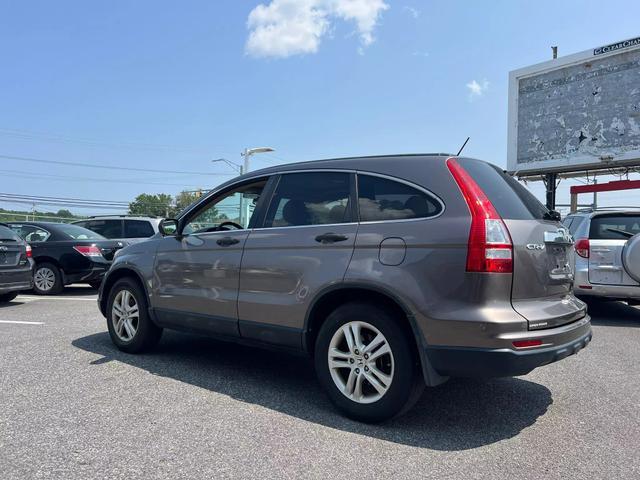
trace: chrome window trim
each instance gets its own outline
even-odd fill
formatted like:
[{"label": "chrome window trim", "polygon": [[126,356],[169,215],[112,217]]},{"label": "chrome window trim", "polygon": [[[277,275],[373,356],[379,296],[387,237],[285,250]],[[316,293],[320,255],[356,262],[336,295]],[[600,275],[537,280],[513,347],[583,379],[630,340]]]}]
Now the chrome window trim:
[{"label": "chrome window trim", "polygon": [[[441,206],[441,211],[436,215],[424,217],[405,219],[381,220],[360,221],[351,223],[365,224],[414,221],[435,219],[441,216],[446,211],[446,206],[439,196],[428,189],[407,180],[390,175],[350,168],[341,169],[339,168],[309,168],[305,169],[292,169],[258,174],[253,176],[245,177],[224,187],[209,191],[203,199],[184,212],[179,216],[179,220],[187,216],[195,209],[196,209],[216,195],[228,189],[232,189],[242,184],[263,179],[267,181],[274,176],[299,173],[312,173],[335,172],[356,174],[356,206],[359,202],[358,180],[357,175],[367,175],[377,177],[404,184],[426,194],[436,201]],[[306,226],[289,226],[285,227],[265,227],[255,228],[251,230],[263,230],[277,228],[300,228]],[[340,224],[325,224],[309,225],[309,226],[332,225],[346,225],[347,223]],[[358,220],[360,220],[359,209],[358,207]]]}]

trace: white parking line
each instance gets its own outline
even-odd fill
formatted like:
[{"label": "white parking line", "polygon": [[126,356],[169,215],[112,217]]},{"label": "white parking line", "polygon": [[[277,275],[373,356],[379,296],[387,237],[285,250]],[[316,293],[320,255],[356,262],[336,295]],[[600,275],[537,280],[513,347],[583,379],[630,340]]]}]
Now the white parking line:
[{"label": "white parking line", "polygon": [[23,299],[32,301],[37,300],[72,300],[97,302],[97,297],[92,298],[78,297],[63,297],[41,296],[36,296],[20,295],[17,300]]},{"label": "white parking line", "polygon": [[16,321],[0,320],[0,323],[3,324],[16,324],[35,325],[44,325],[44,322],[38,322],[20,321]]}]

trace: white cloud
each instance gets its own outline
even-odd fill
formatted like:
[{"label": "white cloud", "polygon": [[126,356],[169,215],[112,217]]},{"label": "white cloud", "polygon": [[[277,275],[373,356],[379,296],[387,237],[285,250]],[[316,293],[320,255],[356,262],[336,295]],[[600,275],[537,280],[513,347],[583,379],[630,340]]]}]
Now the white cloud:
[{"label": "white cloud", "polygon": [[475,79],[465,85],[469,91],[469,99],[472,100],[476,97],[482,96],[487,91],[489,87],[489,83],[486,79],[479,83]]},{"label": "white cloud", "polygon": [[260,4],[250,12],[247,23],[250,32],[245,47],[247,54],[257,57],[278,57],[283,58],[294,55],[313,53],[317,52],[322,38],[331,30],[332,22],[336,19],[354,22],[361,42],[360,50],[374,42],[373,32],[382,12],[390,7],[382,0],[272,0],[268,5]]},{"label": "white cloud", "polygon": [[402,10],[406,12],[410,15],[415,19],[418,19],[421,13],[419,10],[413,7],[408,6],[404,6]]}]

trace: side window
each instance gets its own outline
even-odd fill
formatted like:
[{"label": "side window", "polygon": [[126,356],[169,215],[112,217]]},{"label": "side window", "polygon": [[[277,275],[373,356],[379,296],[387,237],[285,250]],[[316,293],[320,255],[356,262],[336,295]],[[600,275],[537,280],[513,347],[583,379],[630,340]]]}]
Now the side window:
[{"label": "side window", "polygon": [[87,221],[84,225],[80,225],[101,235],[106,238],[122,238],[122,220],[108,220],[93,220]]},{"label": "side window", "polygon": [[351,174],[336,172],[312,172],[310,173],[299,173],[283,174],[280,178],[269,207],[265,221],[264,227],[279,227],[347,223],[352,221],[350,198]]},{"label": "side window", "polygon": [[14,231],[27,242],[43,242],[47,240],[50,236],[50,232],[35,226],[31,225],[16,225],[14,224],[9,227]]},{"label": "side window", "polygon": [[375,176],[363,174],[358,174],[358,201],[360,216],[360,221],[372,221],[395,220],[432,217],[439,214],[442,210],[442,205],[432,197],[424,192],[403,183]]},{"label": "side window", "polygon": [[264,179],[235,189],[215,198],[196,211],[195,215],[188,219],[188,222],[181,231],[185,234],[214,232],[240,228],[246,230],[252,223],[257,204],[268,179]]},{"label": "side window", "polygon": [[147,238],[153,236],[155,233],[149,221],[141,220],[125,220],[125,238]]}]

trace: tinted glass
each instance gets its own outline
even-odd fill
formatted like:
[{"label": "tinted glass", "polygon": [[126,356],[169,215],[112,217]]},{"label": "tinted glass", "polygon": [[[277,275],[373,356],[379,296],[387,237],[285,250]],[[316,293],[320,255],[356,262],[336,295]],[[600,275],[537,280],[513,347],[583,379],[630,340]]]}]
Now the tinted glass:
[{"label": "tinted glass", "polygon": [[484,192],[498,212],[505,219],[523,220],[532,219],[544,219],[549,210],[525,187],[514,178],[505,173],[497,167],[481,161],[469,159],[459,159],[458,161]]},{"label": "tinted glass", "polygon": [[304,173],[286,174],[281,176],[271,201],[265,222],[265,227],[297,226],[344,223],[351,221],[350,188],[350,174],[335,172]]},{"label": "tinted glass", "polygon": [[108,220],[91,220],[87,221],[82,224],[76,224],[74,225],[82,226],[107,238],[122,238],[122,220]]},{"label": "tinted glass", "polygon": [[602,239],[625,240],[636,234],[640,233],[640,214],[634,215],[614,215],[598,216],[591,219],[589,239]]},{"label": "tinted glass", "polygon": [[583,222],[584,221],[584,217],[570,217],[572,221],[568,224],[565,223],[565,225],[569,230],[569,232],[573,235],[575,235],[577,231]]},{"label": "tinted glass", "polygon": [[21,237],[28,242],[41,242],[45,241],[49,238],[51,234],[47,231],[37,226],[31,225],[12,224],[10,227],[13,230]]},{"label": "tinted glass", "polygon": [[360,221],[398,220],[402,219],[423,218],[434,216],[441,212],[443,206],[429,195],[406,184],[370,175],[358,174],[358,198]]},{"label": "tinted glass", "polygon": [[20,240],[20,237],[13,231],[10,228],[3,225],[0,225],[0,241],[16,241]]},{"label": "tinted glass", "polygon": [[56,225],[57,230],[65,236],[71,239],[78,240],[103,240],[106,238],[101,235],[91,230],[81,227],[77,225],[65,224]]},{"label": "tinted glass", "polygon": [[152,226],[150,222],[142,220],[125,220],[125,238],[147,238],[153,236],[155,233]]}]

